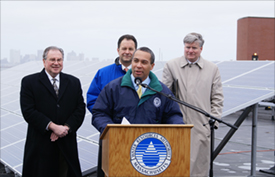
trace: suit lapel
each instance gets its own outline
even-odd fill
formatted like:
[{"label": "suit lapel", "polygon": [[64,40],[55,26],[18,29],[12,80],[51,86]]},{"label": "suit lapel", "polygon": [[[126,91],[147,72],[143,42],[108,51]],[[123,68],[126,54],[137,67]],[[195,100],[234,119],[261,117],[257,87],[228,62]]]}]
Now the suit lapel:
[{"label": "suit lapel", "polygon": [[68,77],[61,72],[60,75],[60,82],[59,91],[58,100],[60,100],[60,99],[64,94],[65,91],[67,87],[69,82]]},{"label": "suit lapel", "polygon": [[46,88],[47,89],[48,89],[53,96],[57,98],[56,94],[52,85],[48,77],[45,72],[45,69],[43,69],[40,74],[39,78],[41,82]]}]

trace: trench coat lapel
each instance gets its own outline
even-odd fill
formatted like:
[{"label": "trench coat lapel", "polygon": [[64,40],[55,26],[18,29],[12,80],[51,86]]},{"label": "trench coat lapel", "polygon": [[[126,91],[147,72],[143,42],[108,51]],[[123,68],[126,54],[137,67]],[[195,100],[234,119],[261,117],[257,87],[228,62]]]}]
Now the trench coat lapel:
[{"label": "trench coat lapel", "polygon": [[197,65],[198,65],[200,69],[203,69],[204,65],[204,61],[203,63],[204,59],[200,56],[200,58],[198,62],[197,61]]},{"label": "trench coat lapel", "polygon": [[[180,60],[180,67],[182,71],[179,73],[181,74],[185,73],[183,71],[188,65],[187,59],[183,56]],[[179,84],[181,88],[182,85],[183,87],[186,92],[187,88],[187,84],[186,86],[187,82],[187,79],[189,78],[180,76],[178,77],[182,79],[182,82],[181,80]]]},{"label": "trench coat lapel", "polygon": [[[186,58],[183,56],[180,61],[180,66],[183,71],[185,67],[188,67],[189,63],[188,63]],[[188,77],[184,76],[186,77],[178,77],[183,79],[183,81],[179,84],[183,86],[186,91],[188,87],[187,82],[188,84]],[[204,65],[203,59],[204,60],[200,55],[200,58],[198,62],[195,64],[201,69],[203,69]],[[181,72],[182,75],[184,72]]]}]

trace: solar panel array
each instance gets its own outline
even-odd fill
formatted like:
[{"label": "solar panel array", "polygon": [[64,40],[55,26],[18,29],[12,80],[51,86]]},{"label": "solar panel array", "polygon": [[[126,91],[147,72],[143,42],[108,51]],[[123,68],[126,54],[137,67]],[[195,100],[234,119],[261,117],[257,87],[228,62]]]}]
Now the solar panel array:
[{"label": "solar panel array", "polygon": [[[42,61],[33,61],[10,68],[1,71],[1,128],[0,132],[1,136],[1,144],[0,159],[3,164],[20,176],[22,172],[22,166],[23,154],[27,128],[27,124],[22,116],[19,103],[19,96],[21,80],[26,75],[41,71],[43,67]],[[237,111],[247,107],[275,95],[274,86],[274,61],[225,61],[223,62],[215,62],[220,70],[223,86],[223,90],[225,99],[224,102],[223,117]],[[91,124],[91,118],[92,116],[87,109],[84,121],[77,133],[78,148],[81,167],[83,176],[96,170],[99,133]],[[83,91],[83,96],[86,103],[86,94],[92,80],[98,69],[112,63],[112,59],[107,61],[65,61],[63,72],[71,74],[79,78],[81,82]],[[153,71],[161,81],[163,68],[166,61],[157,61]]]},{"label": "solar panel array", "polygon": [[[27,129],[27,124],[23,118],[20,108],[19,100],[19,96],[21,80],[26,75],[41,71],[43,67],[42,61],[35,62],[30,62],[7,69],[1,71],[1,137],[1,147],[0,152],[1,162],[18,175],[21,176],[22,172],[22,167],[24,147]],[[96,170],[97,162],[99,133],[91,124],[91,113],[86,109],[86,113],[84,121],[82,125],[77,132],[78,136],[77,137],[79,156],[82,173],[84,175],[88,174]],[[73,62],[65,61],[63,72],[77,76],[81,81],[83,92],[83,96],[86,103],[86,94],[90,84],[98,68],[104,67],[104,66],[113,62],[113,61],[96,62],[89,62],[79,61]]]},{"label": "solar panel array", "polygon": [[225,116],[254,104],[271,97],[275,95],[274,86],[274,72],[274,61],[233,61],[231,62],[225,62],[217,63],[220,71],[222,80],[224,97],[225,97],[224,106],[222,117],[226,117]]}]

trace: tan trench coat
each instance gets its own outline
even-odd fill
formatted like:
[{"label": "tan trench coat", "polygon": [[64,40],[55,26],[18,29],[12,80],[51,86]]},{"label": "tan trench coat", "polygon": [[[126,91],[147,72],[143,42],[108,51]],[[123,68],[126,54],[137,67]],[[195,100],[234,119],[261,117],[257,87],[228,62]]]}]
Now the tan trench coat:
[{"label": "tan trench coat", "polygon": [[[204,110],[217,118],[221,118],[223,103],[223,97],[221,79],[219,71],[217,66],[211,62],[205,60],[201,57],[197,64],[190,65],[187,61],[184,56],[168,61],[165,65],[163,71],[162,82],[171,89],[174,80],[178,79],[178,91],[179,99]],[[179,105],[183,114],[183,119],[186,124],[194,124],[194,126],[191,130],[191,148],[190,171],[190,176],[208,176],[209,172],[210,156],[210,128],[208,124],[208,120],[204,115],[182,105]],[[207,124],[206,127],[202,124]]]}]

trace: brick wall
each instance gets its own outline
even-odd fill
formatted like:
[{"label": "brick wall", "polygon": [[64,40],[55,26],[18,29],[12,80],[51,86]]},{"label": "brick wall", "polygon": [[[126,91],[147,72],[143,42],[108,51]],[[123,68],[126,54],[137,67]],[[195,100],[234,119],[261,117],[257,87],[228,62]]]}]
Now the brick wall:
[{"label": "brick wall", "polygon": [[252,55],[255,53],[259,54],[258,55],[258,59],[261,60],[275,60],[275,18],[248,17],[246,17],[238,20],[237,25],[237,60],[252,60]]}]

